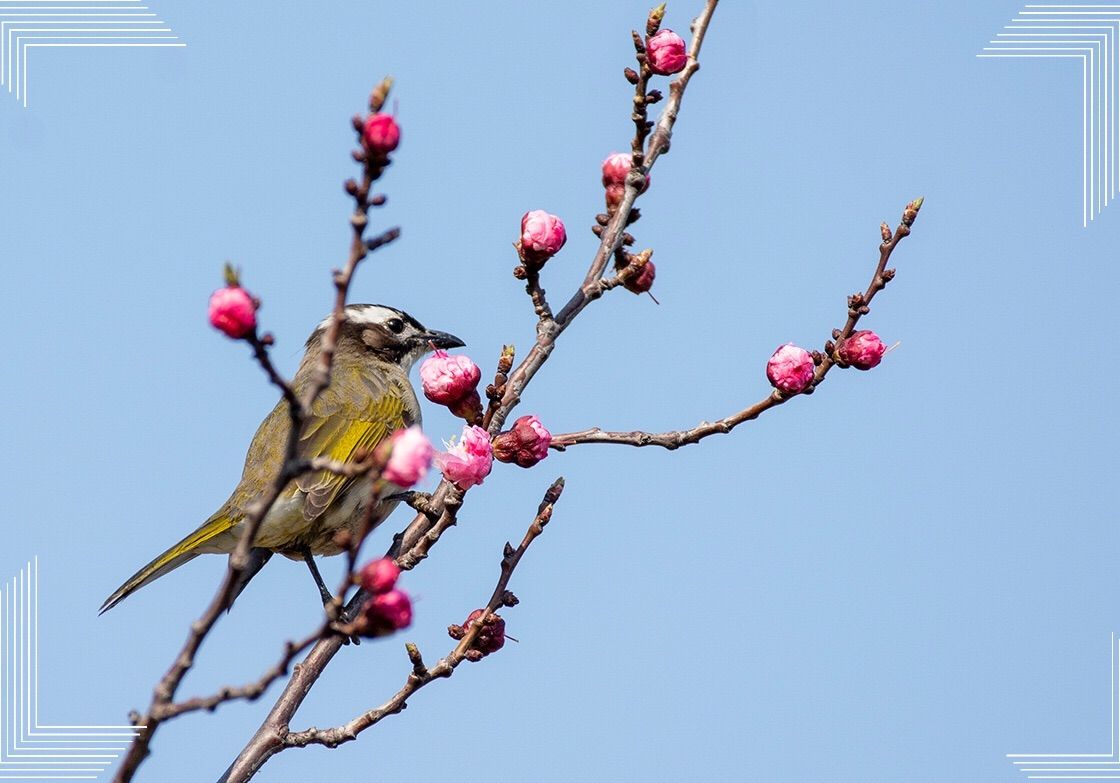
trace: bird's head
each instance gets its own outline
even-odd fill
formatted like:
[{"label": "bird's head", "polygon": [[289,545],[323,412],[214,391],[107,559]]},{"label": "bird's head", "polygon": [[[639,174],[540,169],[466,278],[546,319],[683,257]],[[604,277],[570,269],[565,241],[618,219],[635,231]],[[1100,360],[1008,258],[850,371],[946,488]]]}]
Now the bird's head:
[{"label": "bird's head", "polygon": [[[407,313],[388,306],[372,304],[350,304],[345,309],[345,319],[340,328],[337,349],[340,354],[357,356],[371,354],[382,360],[400,366],[407,374],[417,359],[435,348],[444,349],[465,346],[462,340],[446,332],[428,329]],[[331,320],[329,316],[313,332],[307,343],[309,352],[318,348],[322,337]]]}]

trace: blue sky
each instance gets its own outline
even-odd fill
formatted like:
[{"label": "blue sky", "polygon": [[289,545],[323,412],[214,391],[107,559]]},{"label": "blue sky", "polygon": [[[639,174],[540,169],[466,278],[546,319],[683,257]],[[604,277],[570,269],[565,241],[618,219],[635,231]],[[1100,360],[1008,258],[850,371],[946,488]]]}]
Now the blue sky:
[{"label": "blue sky", "polygon": [[[909,198],[927,196],[913,235],[895,253],[898,274],[864,323],[899,347],[873,372],[834,372],[820,390],[734,432],[675,453],[587,444],[553,456],[530,472],[503,465],[468,500],[459,524],[403,583],[417,598],[415,626],[400,637],[344,651],[315,690],[295,725],[334,725],[385,699],[407,675],[406,638],[433,659],[452,647],[444,629],[489,597],[503,542],[521,536],[550,480],[564,474],[568,491],[511,584],[523,602],[506,616],[518,643],[415,696],[408,709],[344,749],[284,752],[263,770],[264,782],[356,774],[427,781],[482,765],[495,780],[1019,781],[1006,752],[1109,752],[1109,635],[1117,630],[1114,387],[1117,207],[1081,227],[1081,66],[1077,60],[984,60],[974,57],[1022,7],[1010,2],[791,4],[728,1],[718,10],[669,155],[657,164],[635,233],[656,255],[658,304],[617,289],[572,326],[522,403],[554,429],[673,429],[731,413],[767,394],[764,361],[781,342],[819,346],[845,318],[844,296],[865,286],[877,258],[879,220],[895,222]],[[376,79],[391,72],[404,141],[382,185],[390,198],[373,225],[401,224],[404,237],[361,269],[353,299],[391,304],[460,337],[488,375],[503,343],[531,345],[533,310],[510,272],[519,215],[539,207],[564,217],[571,238],[543,281],[556,302],[579,283],[597,243],[589,228],[601,204],[598,163],[629,141],[628,31],[644,21],[643,3],[477,4],[450,13],[438,4],[336,2],[312,7],[151,0],[186,48],[33,51],[29,108],[0,93],[0,326],[4,330],[5,498],[0,578],[37,554],[41,571],[41,712],[54,723],[115,723],[143,704],[222,574],[223,558],[199,558],[98,619],[99,602],[126,576],[213,512],[235,484],[248,440],[276,397],[247,353],[207,327],[205,305],[226,258],[242,267],[285,372],[295,369],[304,337],[330,307],[329,270],[346,259],[350,123]],[[184,696],[255,678],[287,638],[303,635],[321,611],[302,565],[272,562],[210,637]],[[264,701],[178,720],[162,729],[142,780],[215,780],[264,715]],[[425,428],[437,441],[458,431],[450,415],[429,405]],[[674,0],[666,24],[683,31],[700,2]],[[330,584],[342,564],[323,563]]]}]

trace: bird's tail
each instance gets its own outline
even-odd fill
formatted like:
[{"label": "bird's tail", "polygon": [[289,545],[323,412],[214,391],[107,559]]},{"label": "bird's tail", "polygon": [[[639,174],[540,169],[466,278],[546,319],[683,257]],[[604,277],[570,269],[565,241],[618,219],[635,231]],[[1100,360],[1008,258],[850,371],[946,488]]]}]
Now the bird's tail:
[{"label": "bird's tail", "polygon": [[106,599],[99,610],[99,614],[104,613],[137,590],[167,573],[192,560],[201,553],[227,551],[224,547],[215,547],[216,539],[233,528],[236,522],[225,514],[213,517],[188,536],[161,554],[139,570]]}]

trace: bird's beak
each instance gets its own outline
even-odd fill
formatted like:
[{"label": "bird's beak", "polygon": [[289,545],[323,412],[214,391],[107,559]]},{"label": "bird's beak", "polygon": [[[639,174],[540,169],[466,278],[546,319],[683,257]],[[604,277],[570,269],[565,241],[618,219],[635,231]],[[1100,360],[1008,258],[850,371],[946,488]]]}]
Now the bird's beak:
[{"label": "bird's beak", "polygon": [[447,349],[460,347],[464,347],[465,343],[459,338],[449,333],[435,330],[431,330],[426,332],[422,337],[425,344],[429,343],[439,349]]}]

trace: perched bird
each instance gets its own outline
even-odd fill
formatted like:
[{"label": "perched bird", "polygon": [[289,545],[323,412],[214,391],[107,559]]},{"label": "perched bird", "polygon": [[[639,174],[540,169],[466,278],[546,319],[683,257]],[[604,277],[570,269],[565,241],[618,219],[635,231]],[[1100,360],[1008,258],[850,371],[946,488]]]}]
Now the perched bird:
[{"label": "perched bird", "polygon": [[[405,312],[381,305],[353,304],[345,308],[345,319],[339,331],[329,387],[322,392],[312,406],[299,439],[299,455],[306,458],[325,457],[346,462],[359,450],[369,451],[396,430],[421,422],[421,409],[408,377],[415,360],[435,348],[463,347],[461,339],[442,331],[429,330]],[[255,538],[251,561],[238,588],[238,593],[274,553],[306,561],[325,601],[330,598],[311,556],[341,553],[335,534],[343,528],[356,535],[370,497],[369,483],[323,471],[305,475],[290,484],[269,511]],[[136,590],[203,553],[232,553],[240,538],[247,510],[281,470],[291,425],[287,403],[282,399],[259,427],[249,447],[240,482],[220,509],[190,534],[139,570],[107,598],[99,611],[107,611]],[[330,317],[318,326],[307,341],[305,355],[291,383],[297,395],[303,395],[311,380]],[[374,526],[384,520],[398,503],[388,498],[401,489],[389,484],[370,517]]]}]

